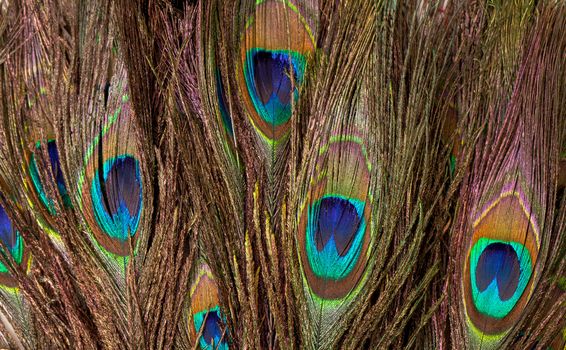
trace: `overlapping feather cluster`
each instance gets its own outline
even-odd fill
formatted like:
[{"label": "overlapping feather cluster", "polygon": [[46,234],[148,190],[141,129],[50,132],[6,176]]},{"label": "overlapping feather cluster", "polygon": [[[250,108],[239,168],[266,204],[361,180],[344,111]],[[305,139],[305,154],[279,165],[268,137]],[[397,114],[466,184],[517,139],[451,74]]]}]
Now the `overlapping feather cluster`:
[{"label": "overlapping feather cluster", "polygon": [[561,1],[506,1],[254,0],[140,1],[2,0],[0,10],[0,345],[16,349],[517,349],[563,349],[566,335],[566,4]]}]

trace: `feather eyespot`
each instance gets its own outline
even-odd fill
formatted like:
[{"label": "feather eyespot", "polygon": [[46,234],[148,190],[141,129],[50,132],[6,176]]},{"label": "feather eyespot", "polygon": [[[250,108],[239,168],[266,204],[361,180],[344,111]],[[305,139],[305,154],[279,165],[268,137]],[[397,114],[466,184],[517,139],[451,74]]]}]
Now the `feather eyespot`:
[{"label": "feather eyespot", "polygon": [[308,286],[315,294],[324,299],[339,299],[345,297],[360,283],[366,268],[371,239],[370,221],[371,201],[368,195],[369,179],[369,167],[364,148],[355,137],[338,137],[331,140],[328,146],[321,151],[317,165],[317,171],[311,183],[307,198],[301,208],[298,234],[301,263]]},{"label": "feather eyespot", "polygon": [[237,77],[252,124],[261,135],[271,141],[277,141],[288,133],[292,111],[292,106],[298,99],[300,87],[303,81],[307,58],[314,50],[314,42],[310,29],[296,8],[284,2],[271,1],[259,3],[256,7],[256,14],[248,21],[241,45],[241,58],[242,66]]},{"label": "feather eyespot", "polygon": [[129,256],[132,252],[130,248],[130,239],[135,253],[136,244],[140,222],[143,210],[143,187],[140,162],[133,131],[129,121],[131,111],[127,95],[123,95],[120,106],[110,118],[106,125],[101,128],[99,134],[87,150],[85,171],[79,178],[79,188],[81,188],[81,205],[87,221],[97,243],[106,251],[118,257]]},{"label": "feather eyespot", "polygon": [[464,298],[467,317],[475,333],[488,337],[503,334],[517,322],[531,295],[539,246],[537,227],[524,198],[516,191],[505,192],[489,205],[474,224],[472,240],[464,267]]}]

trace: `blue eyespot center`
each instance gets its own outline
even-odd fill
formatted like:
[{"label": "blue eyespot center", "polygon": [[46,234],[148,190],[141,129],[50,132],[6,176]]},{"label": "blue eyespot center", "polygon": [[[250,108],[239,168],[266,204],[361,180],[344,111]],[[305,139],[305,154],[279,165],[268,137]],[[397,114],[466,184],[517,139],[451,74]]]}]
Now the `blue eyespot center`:
[{"label": "blue eyespot center", "polygon": [[354,237],[360,225],[361,219],[354,205],[348,201],[337,197],[328,197],[322,199],[319,206],[318,225],[315,237],[316,246],[318,251],[322,251],[330,239],[334,237],[334,242],[336,246],[339,257],[345,256],[350,248]]},{"label": "blue eyespot center", "polygon": [[512,311],[522,295],[531,277],[533,268],[530,255],[527,249],[523,244],[512,241],[504,241],[485,238],[480,238],[473,246],[470,253],[470,274],[472,290],[472,298],[475,306],[480,313],[498,319],[505,317]]},{"label": "blue eyespot center", "polygon": [[202,334],[199,343],[202,349],[228,349],[226,341],[227,337],[223,328],[225,322],[220,313],[220,309],[216,307],[212,309],[200,312],[194,315],[194,323],[196,334],[202,330]]},{"label": "blue eyespot center", "polygon": [[306,240],[307,256],[313,272],[316,276],[334,280],[339,280],[347,277],[356,264],[361,252],[366,228],[366,223],[364,217],[365,202],[359,200],[332,195],[328,195],[313,203],[309,208]]},{"label": "blue eyespot center", "polygon": [[481,253],[476,269],[476,282],[480,292],[484,292],[495,278],[498,292],[501,300],[509,300],[513,295],[519,283],[519,278],[521,274],[519,262],[517,254],[513,248],[508,244],[497,242],[488,245],[485,250]]},{"label": "blue eyespot center", "polygon": [[101,176],[94,176],[91,193],[94,211],[96,219],[100,226],[110,237],[123,241],[127,240],[128,234],[134,236],[139,223],[142,204],[142,191],[141,176],[138,161],[133,157],[129,155],[123,155],[107,160],[103,166],[102,177],[103,181],[101,181]]},{"label": "blue eyespot center", "polygon": [[298,98],[298,91],[297,87],[301,84],[304,76],[305,60],[303,55],[293,51],[277,50],[278,51],[255,48],[248,51],[246,60],[245,71],[245,77],[250,93],[252,101],[258,113],[264,121],[274,126],[278,126],[287,122],[291,116],[291,100]]},{"label": "blue eyespot center", "polygon": [[220,316],[219,318],[218,312],[210,312],[206,319],[204,328],[203,333],[203,337],[206,343],[213,344],[214,340],[220,338],[221,334],[221,329],[219,325],[220,321]]}]

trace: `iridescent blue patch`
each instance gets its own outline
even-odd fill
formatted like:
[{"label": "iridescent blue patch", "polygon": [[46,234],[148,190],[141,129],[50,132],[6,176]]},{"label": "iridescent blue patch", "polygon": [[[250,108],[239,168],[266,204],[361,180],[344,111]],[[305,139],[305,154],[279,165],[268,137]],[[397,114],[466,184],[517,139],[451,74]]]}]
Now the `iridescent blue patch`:
[{"label": "iridescent blue patch", "polygon": [[195,332],[200,332],[203,326],[202,334],[199,340],[200,348],[208,350],[217,349],[228,350],[227,335],[224,333],[223,326],[225,322],[220,313],[219,307],[217,306],[209,310],[203,311],[195,314],[193,318],[194,320]]},{"label": "iridescent blue patch", "polygon": [[[294,51],[284,50],[267,50],[258,48],[254,48],[247,51],[246,62],[244,69],[244,74],[249,93],[255,108],[258,113],[265,122],[276,127],[285,123],[291,118],[291,101],[298,99],[298,86],[300,86],[303,80],[306,61],[303,55]],[[294,80],[294,87],[291,78],[291,74]]]},{"label": "iridescent blue patch", "polygon": [[526,247],[519,242],[495,240],[481,237],[474,245],[470,254],[470,273],[472,289],[472,298],[478,311],[483,314],[497,319],[501,319],[509,314],[524,292],[532,273],[532,267],[531,257]]},{"label": "iridescent blue patch", "polygon": [[481,254],[476,269],[476,281],[479,291],[482,292],[486,290],[493,280],[496,282],[499,298],[504,301],[510,299],[517,288],[521,272],[519,266],[519,262],[517,254],[513,248],[508,244],[496,242],[487,246]]},{"label": "iridescent blue patch", "polygon": [[16,236],[15,236],[11,221],[7,214],[2,206],[0,206],[0,240],[11,250],[16,244]]},{"label": "iridescent blue patch", "polygon": [[349,275],[360,256],[366,227],[364,215],[365,202],[356,199],[346,198],[339,196],[325,196],[311,205],[309,209],[306,239],[307,256],[313,272],[317,277],[335,280],[339,280]]},{"label": "iridescent blue patch", "polygon": [[[2,206],[0,204],[0,239],[6,247],[16,263],[19,264],[21,263],[23,256],[23,240],[21,236],[17,230],[15,230],[10,219]],[[7,267],[0,261],[0,273],[7,273],[8,271]],[[4,248],[0,247],[2,254],[5,252]]]},{"label": "iridescent blue patch", "polygon": [[96,220],[102,229],[112,238],[122,241],[126,241],[129,234],[134,237],[139,223],[142,205],[142,189],[141,176],[138,161],[133,157],[129,155],[123,155],[115,158],[108,159],[104,164],[102,173],[97,172],[92,182],[92,188],[91,193],[94,212]]}]

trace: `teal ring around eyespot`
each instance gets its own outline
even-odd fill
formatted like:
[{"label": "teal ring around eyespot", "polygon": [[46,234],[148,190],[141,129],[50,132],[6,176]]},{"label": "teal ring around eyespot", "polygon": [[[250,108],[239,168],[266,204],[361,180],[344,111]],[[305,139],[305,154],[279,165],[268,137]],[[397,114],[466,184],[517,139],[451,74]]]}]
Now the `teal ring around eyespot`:
[{"label": "teal ring around eyespot", "polygon": [[[288,122],[291,117],[291,104],[284,105],[271,101],[269,105],[265,106],[260,100],[257,93],[257,89],[255,85],[253,65],[253,58],[254,54],[260,51],[266,51],[275,54],[281,54],[288,55],[297,79],[293,92],[293,99],[295,102],[298,98],[298,91],[297,87],[301,86],[305,70],[306,60],[303,54],[290,50],[266,50],[259,48],[251,48],[246,53],[246,61],[244,65],[244,75],[249,95],[255,110],[265,123],[278,127]],[[269,112],[269,110],[278,112],[274,114]]]},{"label": "teal ring around eyespot", "polygon": [[[361,253],[367,224],[364,216],[364,212],[366,203],[360,200],[351,198],[336,194],[326,194],[311,205],[309,205],[306,238],[305,243],[308,262],[314,275],[319,278],[333,280],[340,280],[348,276],[356,266]],[[330,197],[337,197],[349,201],[356,209],[358,216],[361,220],[352,243],[348,252],[344,257],[340,257],[336,249],[334,242],[334,238],[330,239],[324,247],[322,251],[317,250],[315,241],[316,221],[314,207],[319,204],[322,200]]]},{"label": "teal ring around eyespot", "polygon": [[[482,314],[497,319],[501,319],[508,315],[517,303],[524,292],[532,274],[532,266],[531,257],[526,247],[517,242],[493,239],[482,237],[475,243],[470,252],[470,273],[472,292],[472,299],[477,310]],[[476,281],[476,268],[482,253],[491,243],[503,243],[511,246],[519,258],[519,262],[521,273],[517,287],[513,296],[509,299],[504,301],[500,299],[497,285],[495,278],[491,283],[484,291],[479,291]]]}]

